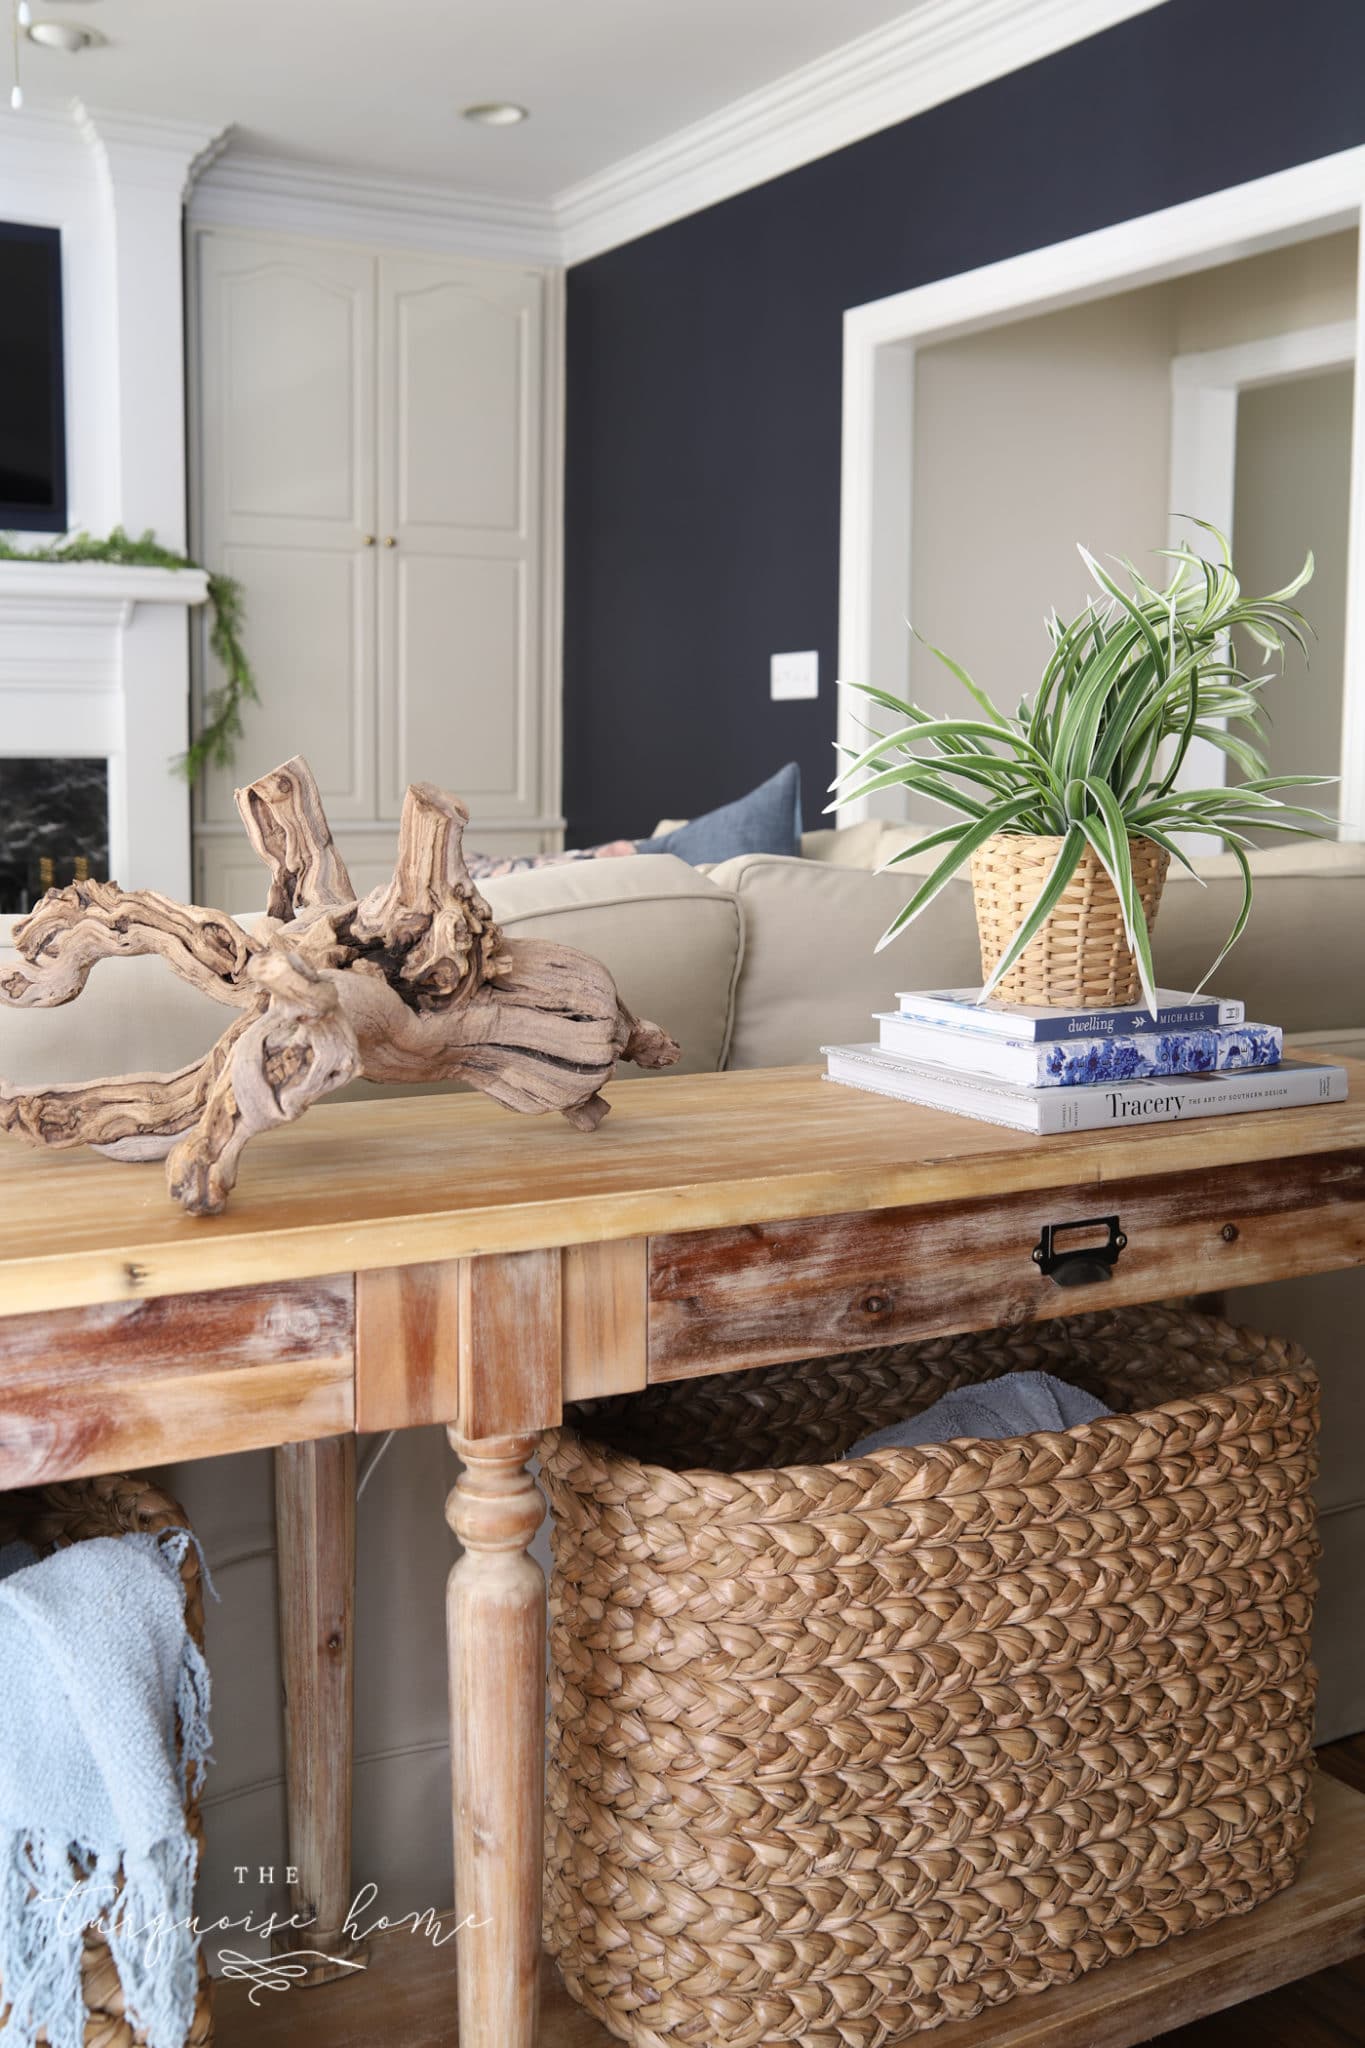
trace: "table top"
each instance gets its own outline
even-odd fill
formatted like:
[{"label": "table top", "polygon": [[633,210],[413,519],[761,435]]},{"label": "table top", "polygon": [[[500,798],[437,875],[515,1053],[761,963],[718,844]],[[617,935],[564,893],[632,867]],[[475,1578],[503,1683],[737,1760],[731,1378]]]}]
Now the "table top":
[{"label": "table top", "polygon": [[827,1084],[813,1067],[617,1081],[608,1089],[613,1112],[595,1133],[578,1133],[556,1117],[524,1117],[466,1093],[320,1105],[294,1124],[252,1141],[224,1216],[190,1219],[168,1197],[161,1164],[123,1165],[84,1151],[45,1152],[0,1142],[0,1314],[76,1306],[444,1259],[762,1221],[942,1202],[1365,1147],[1365,1062],[1350,1061],[1352,1097],[1348,1102],[1097,1133],[1036,1136]]}]

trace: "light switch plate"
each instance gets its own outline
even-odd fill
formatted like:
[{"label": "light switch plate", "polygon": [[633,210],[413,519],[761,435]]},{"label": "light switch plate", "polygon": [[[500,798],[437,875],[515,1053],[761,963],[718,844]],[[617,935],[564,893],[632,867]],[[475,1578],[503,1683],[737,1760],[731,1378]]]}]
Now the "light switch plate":
[{"label": "light switch plate", "polygon": [[773,654],[770,658],[770,693],[772,701],[782,701],[817,698],[819,689],[817,649]]}]

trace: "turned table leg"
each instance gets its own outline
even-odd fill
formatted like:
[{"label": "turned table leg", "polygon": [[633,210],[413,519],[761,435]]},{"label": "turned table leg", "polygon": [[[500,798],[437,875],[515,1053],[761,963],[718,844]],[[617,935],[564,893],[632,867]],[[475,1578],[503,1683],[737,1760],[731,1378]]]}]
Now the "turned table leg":
[{"label": "turned table leg", "polygon": [[544,1498],[525,1467],[539,1439],[533,1434],[467,1440],[452,1428],[449,1440],[466,1466],[448,1500],[447,1517],[465,1552],[451,1570],[448,1599],[456,1892],[459,1932],[459,2048],[533,2048],[537,2032],[543,1845],[546,1590],[543,1572],[526,1551],[544,1515]]},{"label": "turned table leg", "polygon": [[285,1709],[288,1863],[298,1876],[290,1888],[290,1912],[311,1925],[279,1932],[277,1947],[320,1952],[305,1981],[316,1984],[349,1973],[343,1958],[355,1958],[356,1945],[344,1927],[350,1905],[353,1741],[356,1438],[348,1435],[280,1447],[274,1454],[281,1656]]}]

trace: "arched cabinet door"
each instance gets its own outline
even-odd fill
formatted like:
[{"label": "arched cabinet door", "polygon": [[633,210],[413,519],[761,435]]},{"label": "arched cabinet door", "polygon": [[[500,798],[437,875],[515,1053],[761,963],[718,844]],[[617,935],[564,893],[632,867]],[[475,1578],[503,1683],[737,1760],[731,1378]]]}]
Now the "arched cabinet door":
[{"label": "arched cabinet door", "polygon": [[[557,436],[544,423],[558,403],[557,285],[526,265],[390,252],[334,242],[205,226],[194,236],[193,351],[194,544],[206,566],[238,576],[244,588],[247,645],[261,685],[230,768],[208,772],[196,802],[196,893],[235,911],[255,900],[232,791],[298,751],[308,757],[357,887],[388,873],[406,784],[427,779],[459,791],[472,809],[470,847],[497,855],[539,851],[558,843],[558,701],[556,560],[546,552],[547,506],[557,506]],[[202,637],[196,666],[199,697],[220,678]]]},{"label": "arched cabinet door", "polygon": [[379,334],[378,763],[380,812],[395,815],[407,782],[424,778],[461,791],[476,819],[511,822],[537,817],[543,807],[544,666],[542,648],[543,377],[544,279],[535,271],[451,259],[385,255],[379,262]]},{"label": "arched cabinet door", "polygon": [[[240,854],[240,832],[231,792],[297,751],[307,753],[333,821],[377,816],[376,717],[376,256],[343,245],[206,228],[196,235],[195,525],[199,559],[240,579],[245,592],[247,644],[259,682],[261,703],[245,707],[244,733],[230,768],[209,770],[199,802],[201,852],[221,827]],[[220,679],[207,650],[199,665],[201,688]]]}]

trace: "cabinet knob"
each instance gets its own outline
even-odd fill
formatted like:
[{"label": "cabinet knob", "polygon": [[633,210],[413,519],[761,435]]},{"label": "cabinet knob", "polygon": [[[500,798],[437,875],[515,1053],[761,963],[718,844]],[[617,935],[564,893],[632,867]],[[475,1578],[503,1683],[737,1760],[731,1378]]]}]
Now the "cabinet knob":
[{"label": "cabinet knob", "polygon": [[397,546],[396,536],[389,535],[384,538],[384,546],[387,548],[393,548]]},{"label": "cabinet knob", "polygon": [[362,536],[362,545],[367,548],[375,546],[376,536],[370,532]]}]

